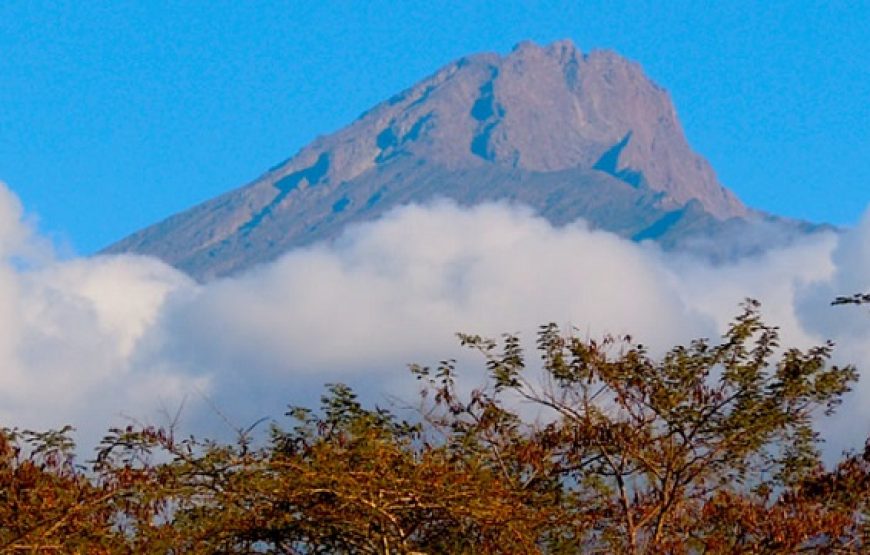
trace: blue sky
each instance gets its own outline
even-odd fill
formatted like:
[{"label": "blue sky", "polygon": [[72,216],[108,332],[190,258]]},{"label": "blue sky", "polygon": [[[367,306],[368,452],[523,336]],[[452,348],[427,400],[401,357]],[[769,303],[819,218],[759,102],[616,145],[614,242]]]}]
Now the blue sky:
[{"label": "blue sky", "polygon": [[641,63],[649,75],[671,93],[692,146],[712,162],[722,182],[754,207],[784,215],[845,225],[854,224],[870,200],[870,13],[867,3],[779,2],[505,2],[174,2],[46,2],[5,0],[0,6],[0,175],[40,219],[40,228],[81,253],[93,252],[135,230],[251,180],[319,135],[341,128],[366,109],[462,55],[480,51],[506,51],[526,37],[542,43],[569,37],[582,49],[611,48]]}]

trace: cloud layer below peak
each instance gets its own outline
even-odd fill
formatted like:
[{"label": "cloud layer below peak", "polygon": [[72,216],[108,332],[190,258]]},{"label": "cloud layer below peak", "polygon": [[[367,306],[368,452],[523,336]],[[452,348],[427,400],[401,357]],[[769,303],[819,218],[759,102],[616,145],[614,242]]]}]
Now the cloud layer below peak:
[{"label": "cloud layer below peak", "polygon": [[[463,209],[449,203],[399,208],[380,220],[350,229],[336,242],[291,251],[277,261],[232,278],[201,284],[157,260],[133,255],[57,260],[27,224],[18,200],[6,187],[0,189],[0,424],[43,428],[76,423],[83,444],[92,445],[109,424],[122,423],[126,416],[157,423],[186,402],[182,426],[207,434],[219,433],[224,418],[242,426],[262,416],[279,417],[288,403],[314,405],[325,382],[346,381],[378,399],[385,392],[412,397],[414,384],[404,369],[408,362],[433,363],[447,357],[462,358],[453,334],[459,330],[493,336],[516,331],[531,339],[538,324],[554,321],[593,337],[606,333],[630,333],[657,352],[695,337],[718,337],[745,297],[761,299],[766,320],[782,327],[785,344],[805,347],[830,338],[838,342],[837,358],[870,368],[870,314],[861,309],[829,307],[835,295],[870,290],[870,217],[845,234],[814,234],[789,247],[722,267],[659,251],[654,245],[633,243],[578,223],[557,229],[522,207],[498,204]],[[870,384],[861,382],[842,409],[842,416],[824,425],[834,444],[855,444],[870,432]],[[837,423],[852,418],[847,432]]]}]

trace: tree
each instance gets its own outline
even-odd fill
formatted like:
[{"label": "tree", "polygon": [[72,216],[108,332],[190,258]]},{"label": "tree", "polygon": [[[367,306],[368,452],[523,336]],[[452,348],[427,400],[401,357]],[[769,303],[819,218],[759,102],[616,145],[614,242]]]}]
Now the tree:
[{"label": "tree", "polygon": [[541,327],[537,339],[538,362],[528,358],[517,335],[505,335],[499,342],[463,333],[460,342],[484,355],[488,384],[467,393],[457,385],[457,364],[449,359],[432,368],[412,365],[423,399],[419,416],[408,421],[381,407],[365,408],[346,385],[330,385],[318,411],[292,406],[287,414],[296,422],[287,429],[274,425],[265,443],[258,448],[246,432],[233,444],[177,437],[174,430],[133,427],[109,430],[88,472],[73,466],[67,430],[37,434],[5,430],[0,440],[0,551],[119,553],[674,553],[732,553],[865,552],[870,544],[870,447],[844,455],[830,470],[821,464],[813,417],[834,410],[858,376],[853,366],[830,366],[831,343],[806,350],[780,349],[777,329],[762,323],[758,304],[750,300],[719,342],[699,339],[656,358],[629,337],[584,340],[551,324]]},{"label": "tree", "polygon": [[848,296],[839,296],[830,304],[834,305],[855,304],[866,304],[870,303],[870,293],[859,293]]},{"label": "tree", "polygon": [[41,433],[11,429],[0,430],[0,553],[109,553],[123,548],[125,542],[111,531],[115,514],[109,501],[115,496],[116,492],[91,481],[82,470],[73,464],[73,444],[69,437],[72,427],[66,427],[60,430]]},{"label": "tree", "polygon": [[[660,361],[651,360],[645,348],[628,338],[588,341],[563,333],[553,324],[541,328],[538,340],[545,378],[543,387],[526,377],[526,359],[516,336],[505,336],[501,344],[475,336],[461,335],[462,342],[484,353],[493,383],[492,394],[475,393],[470,404],[461,408],[450,380],[443,380],[436,400],[465,422],[487,422],[486,415],[502,406],[498,396],[507,391],[552,412],[550,423],[525,433],[536,446],[546,447],[547,474],[557,476],[563,495],[561,506],[581,527],[561,533],[579,550],[634,553],[687,552],[793,552],[803,548],[854,547],[861,540],[855,535],[853,512],[864,507],[857,498],[835,508],[804,494],[804,484],[824,476],[812,422],[816,412],[831,413],[857,377],[854,367],[828,367],[831,343],[804,352],[791,348],[774,361],[779,342],[777,329],[761,322],[757,303],[749,301],[718,345],[702,339],[670,350]],[[474,430],[489,446],[493,464],[504,467],[501,432]],[[543,461],[537,460],[534,468],[520,465],[518,476],[535,476]]]}]

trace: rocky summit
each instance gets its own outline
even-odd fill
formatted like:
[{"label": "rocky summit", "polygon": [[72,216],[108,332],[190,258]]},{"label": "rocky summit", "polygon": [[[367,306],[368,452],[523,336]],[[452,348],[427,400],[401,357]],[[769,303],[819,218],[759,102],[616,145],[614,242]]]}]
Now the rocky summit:
[{"label": "rocky summit", "polygon": [[233,273],[274,259],[291,248],[337,237],[348,224],[374,219],[395,206],[448,197],[462,205],[502,200],[526,204],[558,226],[582,218],[592,225],[636,240],[653,239],[670,248],[768,217],[748,209],[718,181],[710,165],[688,146],[668,93],[647,78],[639,65],[609,51],[581,52],[568,40],[543,47],[526,41],[505,56],[487,52],[460,59],[361,115],[355,122],[333,134],[318,139],[253,182],[136,233],[106,249],[108,253],[130,252],[154,255],[202,280]]}]

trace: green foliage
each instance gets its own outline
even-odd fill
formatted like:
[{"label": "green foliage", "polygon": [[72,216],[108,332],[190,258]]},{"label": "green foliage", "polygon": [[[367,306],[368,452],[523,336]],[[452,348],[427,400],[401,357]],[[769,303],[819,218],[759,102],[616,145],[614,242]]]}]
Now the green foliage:
[{"label": "green foliage", "polygon": [[[772,493],[797,487],[821,467],[812,418],[819,411],[830,414],[858,376],[853,367],[826,366],[832,346],[828,344],[803,352],[790,348],[776,361],[772,360],[779,345],[778,331],[760,321],[757,303],[749,301],[718,345],[702,339],[673,349],[658,361],[651,360],[645,348],[626,338],[609,337],[598,343],[564,335],[552,324],[541,328],[538,339],[548,386],[543,388],[524,378],[525,360],[515,337],[506,337],[501,352],[493,342],[470,336],[461,336],[462,342],[483,352],[497,392],[506,388],[555,413],[555,421],[546,428],[550,437],[561,438],[555,466],[563,485],[576,484],[575,493],[582,502],[575,512],[589,511],[588,518],[609,531],[591,543],[602,548],[632,552],[662,548],[669,538],[684,538],[692,549],[709,549],[704,522],[696,518],[716,493],[742,496],[764,505]],[[590,485],[604,505],[587,500]],[[759,538],[745,535],[743,542],[757,542]]]}]

